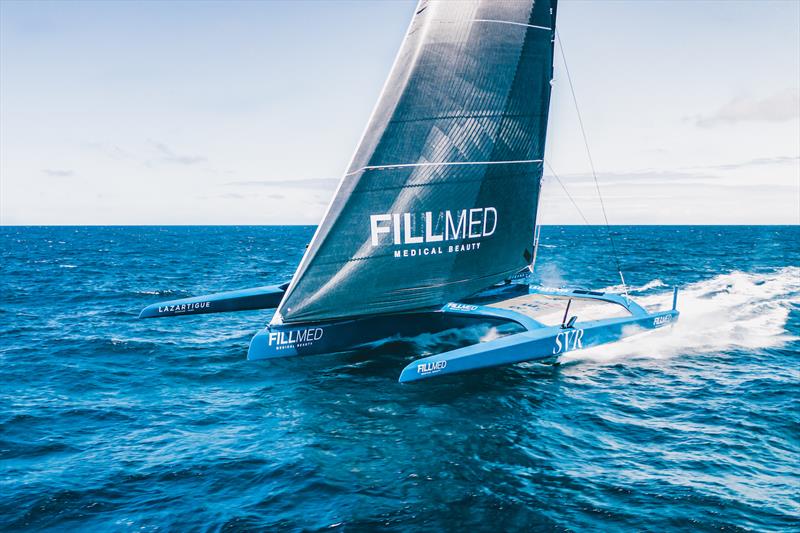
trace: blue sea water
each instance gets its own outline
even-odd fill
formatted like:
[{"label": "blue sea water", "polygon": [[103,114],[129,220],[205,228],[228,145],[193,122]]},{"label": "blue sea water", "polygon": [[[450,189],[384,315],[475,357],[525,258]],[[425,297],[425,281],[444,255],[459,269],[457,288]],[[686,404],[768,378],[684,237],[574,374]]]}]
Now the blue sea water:
[{"label": "blue sea water", "polygon": [[[520,530],[783,531],[800,529],[800,227],[615,227],[631,294],[647,305],[669,305],[672,285],[681,287],[678,325],[622,343],[569,354],[560,366],[525,364],[409,385],[397,383],[399,372],[415,353],[433,350],[443,339],[430,336],[389,343],[366,352],[258,362],[244,360],[249,338],[271,318],[268,311],[137,321],[138,310],[158,300],[288,281],[312,233],[312,227],[0,227],[0,529],[136,531],[177,530]],[[608,288],[618,284],[606,242],[590,227],[544,227],[536,274],[542,284]]]}]

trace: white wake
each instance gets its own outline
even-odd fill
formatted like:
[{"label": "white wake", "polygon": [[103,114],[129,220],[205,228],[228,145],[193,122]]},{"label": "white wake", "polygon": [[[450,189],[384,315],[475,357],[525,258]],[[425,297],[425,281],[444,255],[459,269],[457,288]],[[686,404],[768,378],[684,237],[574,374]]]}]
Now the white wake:
[{"label": "white wake", "polygon": [[[734,272],[691,284],[680,289],[678,300],[679,320],[675,325],[614,343],[569,353],[561,357],[561,362],[581,360],[605,361],[630,357],[665,358],[680,354],[719,353],[737,349],[752,350],[780,347],[796,338],[786,328],[791,306],[800,306],[800,267],[785,267],[768,273]],[[647,308],[665,308],[671,305],[672,291],[636,298],[637,302]],[[652,282],[639,289],[664,285]]]}]

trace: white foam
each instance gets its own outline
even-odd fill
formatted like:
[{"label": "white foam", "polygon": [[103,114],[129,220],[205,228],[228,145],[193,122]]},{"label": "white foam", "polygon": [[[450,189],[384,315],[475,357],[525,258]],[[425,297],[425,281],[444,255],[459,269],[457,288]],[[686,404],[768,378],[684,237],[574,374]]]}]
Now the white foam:
[{"label": "white foam", "polygon": [[[641,286],[628,286],[627,288],[629,293],[642,293],[652,289],[666,287],[665,283],[659,279],[654,279]],[[599,290],[605,292],[611,292],[620,293],[625,289],[621,284],[619,285],[610,286]]]},{"label": "white foam", "polygon": [[[737,349],[752,350],[780,347],[796,338],[787,331],[786,326],[791,306],[800,304],[800,267],[786,267],[771,272],[761,273],[732,272],[688,285],[680,289],[678,305],[681,316],[676,324],[645,335],[634,336],[626,341],[569,353],[561,358],[562,362],[581,360],[606,361],[630,357],[665,358],[683,354],[719,353]],[[671,304],[671,291],[636,299],[645,308],[665,308]]]}]

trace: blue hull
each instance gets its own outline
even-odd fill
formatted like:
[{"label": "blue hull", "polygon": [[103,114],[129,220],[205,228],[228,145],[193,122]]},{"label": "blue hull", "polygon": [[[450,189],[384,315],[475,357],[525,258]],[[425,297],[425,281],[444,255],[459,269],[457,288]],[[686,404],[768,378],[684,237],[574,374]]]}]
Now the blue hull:
[{"label": "blue hull", "polygon": [[279,304],[285,292],[286,284],[278,286],[268,286],[216,293],[202,296],[173,300],[152,304],[141,311],[139,318],[153,318],[173,316],[203,314],[274,308]]},{"label": "blue hull", "polygon": [[[313,323],[300,325],[282,326],[271,325],[258,332],[251,341],[248,353],[248,360],[258,360],[293,356],[335,353],[351,351],[372,343],[394,337],[412,337],[427,333],[435,333],[451,329],[462,329],[485,324],[489,326],[499,326],[508,322],[502,318],[489,316],[472,316],[449,314],[438,311],[375,316],[344,321]],[[520,332],[525,328],[519,327]]]},{"label": "blue hull", "polygon": [[469,346],[440,354],[419,359],[406,366],[399,378],[399,382],[409,382],[496,366],[554,358],[571,351],[609,343],[643,331],[663,327],[677,320],[679,313],[673,310],[637,318],[611,319],[581,323],[577,321],[570,329],[558,326],[541,328],[507,336],[488,342]]}]

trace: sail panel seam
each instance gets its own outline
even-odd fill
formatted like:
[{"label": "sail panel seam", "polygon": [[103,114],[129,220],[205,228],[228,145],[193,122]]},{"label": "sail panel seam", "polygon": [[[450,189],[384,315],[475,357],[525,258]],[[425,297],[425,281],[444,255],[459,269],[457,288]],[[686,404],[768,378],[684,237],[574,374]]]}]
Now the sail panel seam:
[{"label": "sail panel seam", "polygon": [[525,23],[492,19],[473,19],[472,22],[491,22],[525,27],[544,30],[548,31],[552,31],[552,28],[548,27],[533,25]]},{"label": "sail panel seam", "polygon": [[524,118],[543,118],[544,113],[526,113],[506,114],[503,111],[499,112],[489,112],[473,114],[460,114],[426,117],[397,120],[390,121],[390,124],[404,124],[429,121],[442,120],[473,119],[501,119]]},{"label": "sail panel seam", "polygon": [[460,162],[436,162],[414,163],[395,164],[383,165],[371,165],[365,166],[357,170],[346,174],[346,176],[357,174],[365,170],[380,170],[396,168],[422,167],[429,166],[446,166],[469,165],[483,165],[508,164],[542,163],[543,159],[534,159],[530,160],[491,161],[470,162],[468,161]]}]

